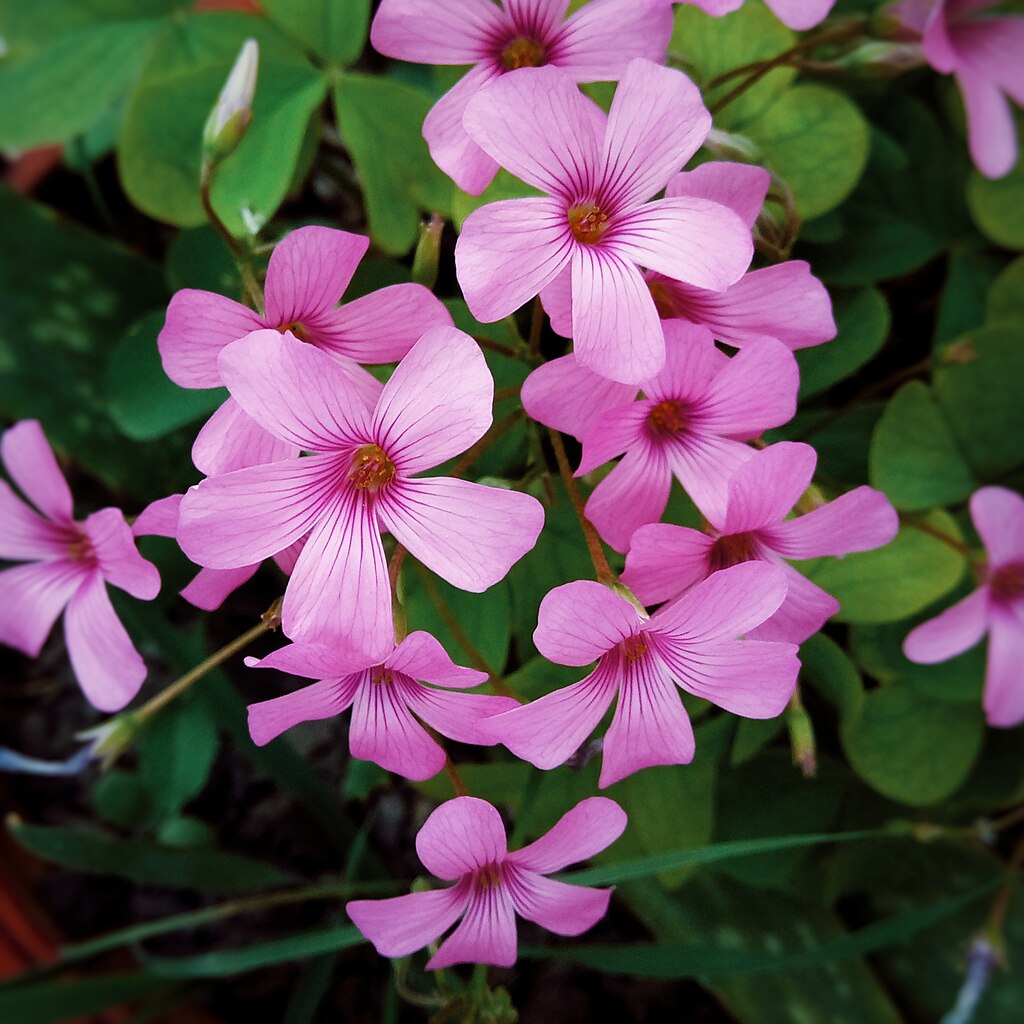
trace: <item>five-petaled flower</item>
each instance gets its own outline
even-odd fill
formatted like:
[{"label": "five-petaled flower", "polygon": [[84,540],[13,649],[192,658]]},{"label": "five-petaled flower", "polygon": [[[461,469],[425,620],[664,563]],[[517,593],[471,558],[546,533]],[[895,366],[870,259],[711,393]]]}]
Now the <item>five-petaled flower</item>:
[{"label": "five-petaled flower", "polygon": [[420,862],[436,877],[456,883],[448,888],[414,893],[388,899],[351,901],[346,905],[347,914],[380,954],[390,957],[404,957],[434,942],[461,917],[461,922],[426,964],[432,970],[460,963],[478,963],[509,967],[515,963],[517,953],[516,914],[559,935],[576,936],[591,928],[606,912],[612,890],[571,885],[545,876],[604,850],[620,836],[626,826],[626,815],[614,801],[601,797],[586,798],[570,810],[543,836],[521,849],[509,852],[504,826],[497,810],[485,801],[465,795],[442,804],[431,813],[415,839]]},{"label": "five-petaled flower", "polygon": [[72,495],[38,421],[24,420],[5,432],[0,440],[0,456],[11,478],[35,508],[20,499],[6,482],[0,480],[0,559],[26,562],[0,572],[3,613],[0,617],[0,642],[37,657],[56,619],[65,609],[64,630],[71,665],[88,701],[102,711],[119,711],[136,695],[146,675],[146,667],[115,612],[105,586],[111,584],[142,600],[152,600],[161,588],[157,568],[138,554],[131,531],[119,509],[109,507],[93,513],[82,522],[74,521]]}]

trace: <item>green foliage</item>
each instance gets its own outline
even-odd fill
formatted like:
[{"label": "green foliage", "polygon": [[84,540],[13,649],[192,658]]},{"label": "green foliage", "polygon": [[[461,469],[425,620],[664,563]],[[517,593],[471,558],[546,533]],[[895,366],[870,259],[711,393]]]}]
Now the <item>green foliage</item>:
[{"label": "green foliage", "polygon": [[345,0],[341,3],[330,0],[267,0],[262,6],[272,20],[276,22],[289,38],[296,41],[331,66],[342,67],[354,62],[363,51],[369,26],[370,0]]},{"label": "green foliage", "polygon": [[972,216],[980,230],[992,241],[1007,248],[1024,250],[1024,166],[1019,165],[1002,179],[990,180],[976,171],[971,174],[967,192],[967,196]]}]

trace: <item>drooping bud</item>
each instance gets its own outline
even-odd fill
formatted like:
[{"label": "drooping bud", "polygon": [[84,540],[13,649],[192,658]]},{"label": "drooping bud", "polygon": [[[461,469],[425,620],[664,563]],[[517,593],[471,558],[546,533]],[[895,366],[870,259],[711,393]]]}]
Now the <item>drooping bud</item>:
[{"label": "drooping bud", "polygon": [[205,125],[203,136],[203,165],[215,165],[232,153],[243,137],[252,117],[252,106],[257,77],[259,50],[256,40],[249,38],[243,45]]},{"label": "drooping bud", "polygon": [[437,278],[441,240],[445,222],[442,216],[436,213],[421,225],[419,238],[416,248],[412,268],[412,279],[415,283],[420,284],[429,289],[433,288]]}]

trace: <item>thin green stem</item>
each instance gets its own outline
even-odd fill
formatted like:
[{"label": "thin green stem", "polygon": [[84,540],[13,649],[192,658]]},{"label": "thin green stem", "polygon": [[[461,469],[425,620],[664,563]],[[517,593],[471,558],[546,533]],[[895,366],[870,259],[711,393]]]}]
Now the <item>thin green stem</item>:
[{"label": "thin green stem", "polygon": [[262,308],[263,302],[262,290],[251,265],[249,253],[233,235],[218,215],[212,203],[211,195],[214,166],[208,162],[203,162],[200,174],[200,196],[203,208],[211,224],[220,235],[234,257],[242,279],[244,292],[251,305],[257,309]]}]

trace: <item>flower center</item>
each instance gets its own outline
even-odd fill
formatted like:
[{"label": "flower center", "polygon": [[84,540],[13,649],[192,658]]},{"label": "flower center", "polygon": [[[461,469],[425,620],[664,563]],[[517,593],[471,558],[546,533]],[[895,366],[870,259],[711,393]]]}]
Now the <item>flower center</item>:
[{"label": "flower center", "polygon": [[391,672],[381,665],[373,667],[371,674],[371,684],[385,686],[393,683],[393,677]]},{"label": "flower center", "polygon": [[648,287],[655,304],[655,307],[660,319],[672,319],[678,317],[678,310],[672,297],[664,283],[656,280],[648,283]]},{"label": "flower center", "polygon": [[374,493],[392,481],[396,473],[395,465],[380,446],[375,444],[368,444],[361,447],[354,453],[348,479],[356,488]]},{"label": "flower center", "polygon": [[544,47],[534,39],[521,35],[513,40],[501,51],[500,58],[503,68],[508,71],[526,67],[537,67],[545,64],[546,56]]},{"label": "flower center", "polygon": [[500,866],[495,863],[491,863],[477,870],[476,879],[482,889],[490,889],[498,887],[501,883],[502,877]]},{"label": "flower center", "polygon": [[628,662],[635,662],[641,659],[648,651],[648,646],[642,633],[627,637],[620,643],[620,650]]},{"label": "flower center", "polygon": [[567,215],[570,228],[575,239],[581,243],[590,245],[598,242],[607,229],[608,215],[595,203],[576,204],[569,209]]},{"label": "flower center", "polygon": [[1015,562],[1002,566],[994,571],[989,578],[989,585],[992,595],[1000,600],[1011,601],[1024,597],[1024,562]]},{"label": "flower center", "polygon": [[93,556],[92,546],[88,538],[84,536],[77,537],[68,544],[67,553],[69,559],[74,562],[84,562],[90,560]]},{"label": "flower center", "polygon": [[708,557],[709,569],[713,572],[745,562],[757,559],[757,545],[754,536],[749,533],[738,533],[720,537],[715,541],[710,550]]},{"label": "flower center", "polygon": [[655,435],[664,436],[670,436],[677,435],[687,428],[687,417],[684,409],[680,402],[673,400],[666,400],[654,406],[648,414],[647,423],[649,428]]},{"label": "flower center", "polygon": [[312,338],[308,332],[307,328],[300,322],[293,322],[288,324],[282,325],[277,328],[278,332],[283,334],[290,331],[299,341],[306,343],[312,343]]}]

